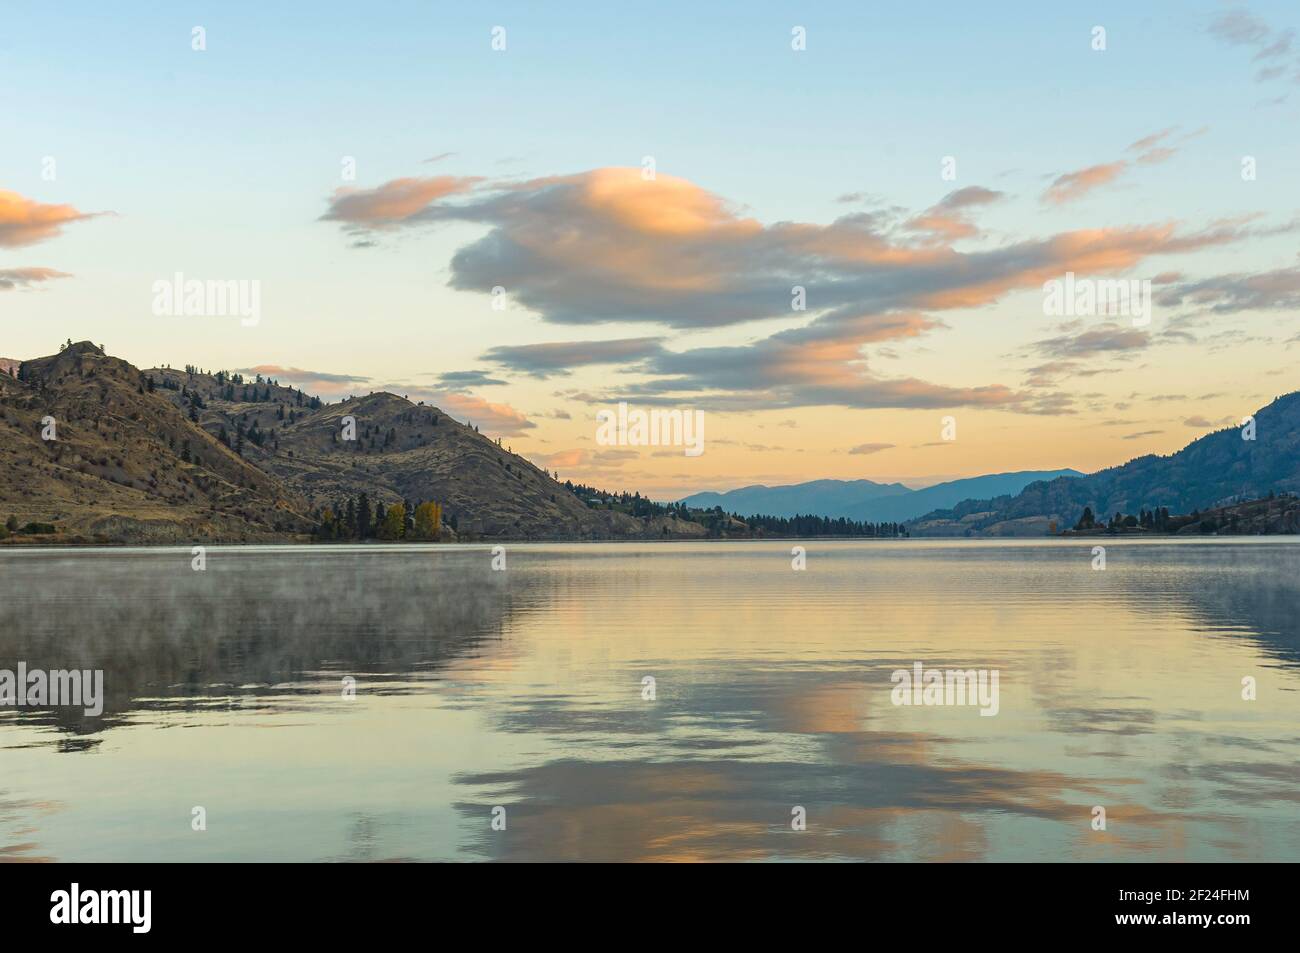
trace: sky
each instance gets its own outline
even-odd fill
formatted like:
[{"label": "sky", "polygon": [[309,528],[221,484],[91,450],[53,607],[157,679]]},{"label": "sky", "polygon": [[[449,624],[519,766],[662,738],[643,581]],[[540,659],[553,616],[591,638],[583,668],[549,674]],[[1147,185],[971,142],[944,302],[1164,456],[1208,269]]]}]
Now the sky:
[{"label": "sky", "polygon": [[[1300,10],[1293,3],[1005,4],[737,4],[319,3],[301,9],[243,2],[108,5],[8,2],[0,24],[0,357],[24,359],[53,352],[64,339],[95,341],[131,363],[259,372],[332,400],[382,389],[437,405],[566,479],[672,499],[701,490],[838,477],[922,485],[982,473],[1068,467],[1090,472],[1147,453],[1169,453],[1297,388],[1300,197]],[[601,443],[596,414],[617,406],[703,413],[705,452]],[[1053,313],[1047,283],[1078,280],[1150,282],[1150,314]],[[177,276],[258,289],[256,321],[228,309],[160,309],[157,286]]]}]

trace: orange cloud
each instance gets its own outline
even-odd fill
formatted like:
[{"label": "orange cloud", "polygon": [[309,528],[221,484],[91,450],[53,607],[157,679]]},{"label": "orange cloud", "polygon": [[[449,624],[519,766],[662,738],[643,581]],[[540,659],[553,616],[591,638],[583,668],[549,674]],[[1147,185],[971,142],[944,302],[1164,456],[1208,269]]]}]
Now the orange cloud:
[{"label": "orange cloud", "polygon": [[978,236],[981,231],[967,219],[967,210],[977,206],[992,203],[1002,198],[1002,193],[976,186],[972,186],[952,192],[937,204],[907,223],[905,227],[910,230],[932,234],[936,239],[951,241]]},{"label": "orange cloud", "polygon": [[70,205],[45,204],[11,191],[0,190],[0,247],[19,247],[32,244],[58,236],[66,225],[92,218],[102,213],[84,213]]},{"label": "orange cloud", "polygon": [[26,267],[14,269],[0,269],[0,291],[8,291],[28,287],[34,283],[55,279],[72,277],[70,274],[46,267]]},{"label": "orange cloud", "polygon": [[[1173,126],[1142,138],[1129,145],[1126,151],[1138,153],[1133,162],[1123,159],[1109,163],[1095,165],[1057,177],[1042,196],[1042,201],[1054,204],[1064,204],[1081,198],[1093,190],[1112,183],[1130,170],[1134,162],[1140,165],[1154,165],[1162,163],[1176,155],[1180,146],[1159,145],[1176,132],[1179,127]],[[1183,143],[1205,132],[1203,128],[1182,136],[1178,142]]]},{"label": "orange cloud", "polygon": [[384,228],[399,225],[410,220],[437,199],[469,190],[482,179],[474,177],[438,176],[422,178],[417,177],[392,180],[372,189],[358,189],[340,188],[335,192],[329,208],[320,220],[342,222],[350,226],[362,228]]},{"label": "orange cloud", "polygon": [[[1031,398],[1003,386],[951,387],[908,378],[886,379],[869,372],[863,346],[915,337],[945,326],[924,311],[979,307],[1067,272],[1108,275],[1131,269],[1151,256],[1181,253],[1265,233],[1245,221],[1221,222],[1202,232],[1183,232],[1173,224],[1078,230],[986,248],[957,249],[953,241],[979,233],[968,217],[975,208],[1000,199],[1000,193],[974,186],[950,193],[920,216],[901,218],[891,213],[853,213],[823,224],[781,222],[767,225],[738,213],[731,203],[685,179],[662,175],[647,181],[639,169],[606,168],[486,187],[418,207],[406,204],[384,220],[403,225],[462,222],[486,227],[483,235],[458,249],[451,261],[451,287],[484,293],[501,283],[513,300],[551,322],[565,324],[649,323],[687,329],[709,328],[762,319],[799,323],[749,344],[670,351],[654,337],[497,347],[483,359],[537,376],[562,375],[571,367],[616,363],[651,379],[640,384],[621,377],[616,390],[592,400],[633,399],[648,403],[691,400],[717,411],[820,405],[880,407],[1030,406]],[[1134,163],[1124,160],[1058,177],[1054,194],[1063,201],[1112,180]],[[1160,149],[1172,130],[1165,130],[1130,145],[1144,157]]]},{"label": "orange cloud", "polygon": [[438,405],[456,419],[474,422],[482,431],[497,435],[510,436],[519,434],[528,429],[533,429],[536,425],[522,413],[508,404],[490,402],[474,395],[455,393],[445,393],[438,401]]},{"label": "orange cloud", "polygon": [[1044,201],[1061,204],[1076,200],[1097,188],[1115,181],[1128,167],[1128,162],[1122,161],[1091,166],[1077,171],[1064,174],[1055,179],[1043,196]]}]

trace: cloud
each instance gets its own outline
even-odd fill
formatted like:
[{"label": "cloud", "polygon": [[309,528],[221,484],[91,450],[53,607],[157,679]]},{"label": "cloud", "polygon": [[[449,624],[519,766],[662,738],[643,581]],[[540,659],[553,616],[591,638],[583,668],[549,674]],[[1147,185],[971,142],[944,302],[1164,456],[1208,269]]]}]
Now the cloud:
[{"label": "cloud", "polygon": [[1249,310],[1300,309],[1300,265],[1254,274],[1234,273],[1173,285],[1157,295],[1157,302],[1163,306],[1173,307],[1189,303],[1215,313],[1230,313]]},{"label": "cloud", "polygon": [[1076,334],[1068,334],[1038,342],[1034,345],[1035,349],[1044,354],[1057,357],[1086,357],[1109,352],[1117,352],[1146,349],[1152,342],[1151,336],[1148,332],[1111,323],[1107,323]]},{"label": "cloud", "polygon": [[[619,399],[635,398],[647,403],[668,404],[690,398],[709,410],[728,411],[831,405],[865,408],[902,407],[998,406],[1016,403],[1021,398],[1003,386],[951,387],[908,378],[884,379],[869,373],[859,348],[867,342],[916,336],[943,324],[927,316],[911,313],[853,317],[839,315],[744,345],[704,347],[681,352],[663,351],[645,360],[642,368],[657,379],[619,387]],[[594,397],[595,402],[609,402],[613,396]]]},{"label": "cloud", "polygon": [[659,337],[641,337],[609,340],[558,342],[528,345],[504,345],[491,348],[481,358],[539,378],[568,374],[575,367],[639,361],[661,352],[663,339]]},{"label": "cloud", "polygon": [[[959,252],[951,242],[974,227],[968,215],[1001,195],[975,186],[949,194],[921,215],[909,217],[896,211],[849,213],[826,225],[792,222],[766,224],[742,214],[733,204],[687,180],[665,175],[646,181],[638,168],[604,168],[458,191],[384,220],[405,227],[460,222],[484,226],[484,234],[459,248],[451,258],[451,287],[485,294],[498,285],[545,322],[573,325],[648,324],[677,329],[709,329],[760,320],[798,323],[747,344],[668,351],[659,337],[493,347],[483,359],[539,378],[568,373],[572,368],[615,363],[653,379],[589,398],[602,402],[633,397],[656,404],[690,398],[715,411],[830,405],[853,407],[1002,407],[1030,412],[1062,412],[1061,403],[1019,394],[1002,385],[949,386],[873,373],[861,348],[915,338],[947,326],[930,312],[981,307],[1065,273],[1116,275],[1153,256],[1181,254],[1242,240],[1259,232],[1245,221],[1221,222],[1196,232],[1171,223],[1076,230]],[[1172,133],[1166,129],[1134,144],[1149,151]],[[806,311],[793,311],[795,285],[806,291]]]},{"label": "cloud", "polygon": [[45,267],[24,267],[13,269],[0,269],[0,291],[7,291],[30,288],[33,284],[56,279],[73,277],[70,274]]},{"label": "cloud", "polygon": [[1042,196],[1043,201],[1055,204],[1064,204],[1078,199],[1097,188],[1115,181],[1128,167],[1128,162],[1122,160],[1110,163],[1094,165],[1072,172],[1063,174],[1056,178]]},{"label": "cloud", "polygon": [[[792,287],[805,287],[808,315],[848,314],[869,315],[891,310],[966,308],[989,304],[1008,291],[1033,286],[1062,271],[1117,271],[1150,256],[1233,240],[1242,230],[1224,226],[1215,236],[1184,236],[1171,225],[1080,230],[985,250],[960,252],[941,242],[916,243],[906,221],[892,228],[880,214],[852,213],[825,225],[784,222],[768,225],[739,215],[727,202],[685,180],[663,175],[652,181],[642,179],[639,169],[608,168],[475,191],[471,197],[433,204],[404,222],[463,221],[487,225],[488,233],[460,248],[451,259],[453,288],[484,293],[499,285],[546,321],[562,324],[651,323],[676,328],[711,328],[761,319],[800,319],[805,313],[792,311]],[[965,188],[909,222],[953,215],[993,200],[998,192]]]},{"label": "cloud", "polygon": [[491,377],[487,371],[479,370],[448,372],[436,376],[440,385],[453,389],[463,387],[506,385],[507,381]]},{"label": "cloud", "polygon": [[847,451],[852,455],[868,455],[877,453],[885,450],[894,448],[895,444],[885,443],[867,443],[858,445]]},{"label": "cloud", "polygon": [[482,179],[475,177],[439,176],[403,178],[392,180],[372,189],[341,188],[335,191],[327,211],[319,220],[341,222],[349,231],[392,228],[418,220],[420,214],[435,200],[468,191]]},{"label": "cloud", "polygon": [[362,376],[322,372],[275,364],[265,364],[247,368],[238,368],[234,371],[250,378],[259,375],[265,379],[273,379],[283,386],[291,386],[312,395],[337,399],[357,392],[360,385],[370,382],[371,378]]},{"label": "cloud", "polygon": [[1254,50],[1253,63],[1263,64],[1254,77],[1257,82],[1266,82],[1283,76],[1290,70],[1295,71],[1295,77],[1300,81],[1300,71],[1296,71],[1297,61],[1292,54],[1292,43],[1295,31],[1290,29],[1276,31],[1263,20],[1244,9],[1236,8],[1222,12],[1213,19],[1208,28],[1208,33],[1223,45],[1231,47],[1244,47]]},{"label": "cloud", "polygon": [[1162,141],[1175,132],[1177,127],[1170,127],[1140,139],[1131,144],[1128,148],[1131,151],[1146,152],[1156,146]]},{"label": "cloud", "polygon": [[[641,455],[638,451],[626,449],[610,449],[594,451],[583,449],[569,449],[535,457],[545,468],[552,469],[596,468],[619,467]],[[681,457],[681,450],[673,451],[673,456]]]},{"label": "cloud", "polygon": [[971,186],[950,193],[934,206],[907,222],[904,227],[910,231],[930,233],[936,239],[954,241],[979,235],[981,231],[967,218],[967,210],[998,201],[1003,197],[1003,193],[976,186]]},{"label": "cloud", "polygon": [[537,426],[522,413],[507,403],[490,402],[473,395],[452,392],[436,393],[421,391],[427,402],[434,404],[459,421],[470,422],[479,427],[481,432],[496,436],[517,436]]},{"label": "cloud", "polygon": [[1071,377],[1089,377],[1118,372],[1120,368],[1104,367],[1088,367],[1072,360],[1052,361],[1029,368],[1027,374],[1026,385],[1032,387],[1047,387],[1055,385],[1060,379]]},{"label": "cloud", "polygon": [[[1178,130],[1177,126],[1164,129],[1135,141],[1125,150],[1138,154],[1132,159],[1119,159],[1112,162],[1093,165],[1057,176],[1041,197],[1042,201],[1049,204],[1062,205],[1082,198],[1093,191],[1116,181],[1130,171],[1134,165],[1155,165],[1166,161],[1178,153],[1180,147],[1168,145],[1169,138]],[[1179,141],[1184,142],[1203,133],[1205,129],[1199,129],[1182,137]]]},{"label": "cloud", "polygon": [[1125,435],[1120,439],[1129,440],[1133,440],[1156,435],[1163,433],[1163,430],[1148,430]]},{"label": "cloud", "polygon": [[1228,45],[1244,45],[1257,46],[1265,42],[1271,31],[1265,22],[1244,9],[1233,9],[1219,14],[1211,23],[1208,29],[1210,34]]},{"label": "cloud", "polygon": [[0,247],[20,247],[57,237],[65,226],[76,222],[83,221],[108,213],[84,213],[69,205],[44,204],[11,191],[0,190]]}]

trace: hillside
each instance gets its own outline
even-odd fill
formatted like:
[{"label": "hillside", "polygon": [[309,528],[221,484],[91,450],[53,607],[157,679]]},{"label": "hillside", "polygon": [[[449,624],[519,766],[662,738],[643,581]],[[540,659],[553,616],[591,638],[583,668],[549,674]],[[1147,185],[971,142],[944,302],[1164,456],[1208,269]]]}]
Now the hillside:
[{"label": "hillside", "polygon": [[[310,529],[306,504],[256,467],[243,460],[187,420],[172,403],[145,390],[141,373],[125,361],[107,356],[94,345],[84,341],[52,356],[22,363],[20,380],[0,376],[0,512],[20,522],[53,524],[63,534],[108,540],[174,541],[215,539],[258,540]],[[54,417],[54,440],[42,440],[43,418]]]},{"label": "hillside", "polygon": [[[361,494],[386,505],[407,501],[439,501],[451,537],[580,539],[691,537],[705,535],[704,526],[669,515],[636,517],[612,507],[590,506],[533,464],[436,409],[383,392],[333,405],[270,381],[166,367],[142,371],[84,341],[51,356],[19,363],[20,379],[0,374],[0,518],[53,527],[49,541],[260,541],[306,537],[325,510]],[[41,439],[41,419],[55,417],[56,440]],[[346,416],[354,417],[357,440],[342,440]]]},{"label": "hillside", "polygon": [[[597,539],[662,536],[666,525],[670,535],[701,535],[703,529],[680,521],[642,520],[618,512],[590,508],[535,465],[441,411],[384,391],[328,405],[293,389],[258,379],[248,382],[186,369],[152,368],[144,373],[156,380],[157,392],[198,419],[198,424],[219,441],[222,435],[249,460],[303,499],[313,513],[363,494],[385,505],[433,499],[442,504],[444,519],[459,533],[476,537]],[[342,440],[345,416],[354,419],[356,440]]]},{"label": "hillside", "polygon": [[950,508],[933,511],[908,524],[912,535],[978,535],[1011,536],[1037,535],[1074,526],[1086,506],[1101,517],[1118,512],[1128,514],[1163,507],[1176,514],[1224,506],[1231,502],[1300,490],[1300,392],[1281,396],[1255,414],[1255,440],[1242,440],[1242,429],[1233,427],[1203,436],[1176,453],[1167,456],[1147,455],[1085,477],[1033,482],[1018,494],[986,499],[972,499]]},{"label": "hillside", "polygon": [[1289,493],[1271,494],[1266,497],[1228,504],[1187,514],[1161,514],[1158,521],[1154,519],[1145,526],[1139,521],[1112,521],[1108,524],[1100,522],[1088,527],[1065,529],[1061,535],[1094,537],[1105,536],[1180,535],[1279,535],[1300,533],[1300,497]]},{"label": "hillside", "polygon": [[785,486],[751,486],[723,493],[699,493],[682,499],[687,506],[707,509],[720,505],[728,513],[790,517],[797,515],[813,515],[870,522],[902,522],[939,508],[953,506],[968,499],[1017,493],[1032,482],[1062,476],[1082,476],[1077,470],[1064,469],[1048,471],[1025,471],[986,475],[941,483],[916,491],[899,483],[881,484],[868,480],[843,481],[826,479]]}]

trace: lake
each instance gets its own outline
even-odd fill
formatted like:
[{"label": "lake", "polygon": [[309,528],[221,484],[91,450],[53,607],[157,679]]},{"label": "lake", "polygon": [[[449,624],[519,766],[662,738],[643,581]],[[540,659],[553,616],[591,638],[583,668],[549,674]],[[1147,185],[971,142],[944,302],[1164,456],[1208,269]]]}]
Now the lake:
[{"label": "lake", "polygon": [[[505,570],[495,570],[489,546],[333,546],[209,547],[200,572],[188,548],[0,550],[0,669],[103,669],[103,714],[89,717],[79,708],[0,708],[0,859],[21,861],[754,860],[987,861],[1294,861],[1300,848],[1300,540],[1269,538],[1192,540],[846,541],[505,545]],[[996,674],[997,706],[981,705],[905,687],[916,672]],[[806,569],[792,569],[794,545],[805,548]],[[1105,545],[1105,569],[1094,569],[1096,545]]]}]

